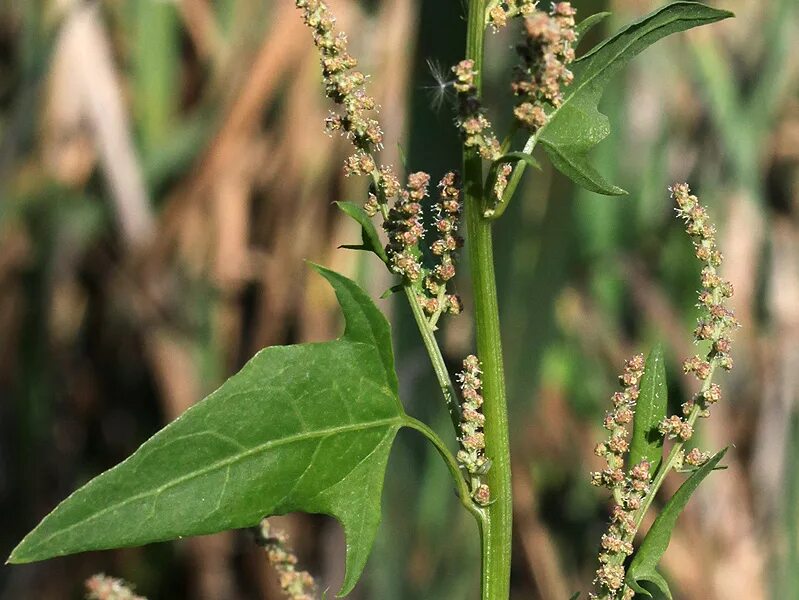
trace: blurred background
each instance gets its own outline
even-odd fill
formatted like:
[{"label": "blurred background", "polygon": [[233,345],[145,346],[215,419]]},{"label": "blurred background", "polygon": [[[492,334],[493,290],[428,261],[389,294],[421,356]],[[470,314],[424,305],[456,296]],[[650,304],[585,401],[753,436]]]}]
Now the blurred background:
[{"label": "blurred background", "polygon": [[[330,206],[334,200],[364,200],[364,182],[342,178],[347,143],[322,133],[327,109],[312,39],[289,0],[0,0],[0,554],[5,555],[56,503],[85,481],[123,459],[156,430],[212,390],[263,346],[330,339],[340,332],[340,316],[331,291],[303,262],[310,259],[354,277],[377,298],[392,282],[373,256],[336,248],[359,239],[358,228]],[[736,284],[735,308],[743,326],[736,335],[735,369],[720,380],[727,396],[700,428],[700,444],[710,451],[733,443],[726,471],[710,477],[681,519],[662,566],[678,599],[799,599],[799,7],[795,0],[718,0],[739,18],[664,40],[635,60],[603,98],[615,132],[593,154],[601,171],[631,195],[609,199],[577,189],[551,168],[526,176],[519,195],[496,227],[496,256],[513,429],[515,526],[512,598],[555,600],[589,589],[608,508],[608,496],[588,483],[602,420],[625,357],[665,342],[674,410],[694,388],[680,374],[681,359],[690,355],[699,267],[669,202],[668,184],[688,180],[719,222],[726,275]],[[447,67],[462,57],[465,24],[460,0],[329,0],[379,102],[387,139],[383,162],[431,171],[435,179],[459,164],[459,146],[449,105],[436,106],[428,60]],[[478,597],[479,557],[474,522],[458,507],[445,467],[416,434],[401,432],[389,465],[380,535],[354,599],[468,600]],[[99,571],[126,578],[151,599],[278,599],[275,578],[249,532],[233,532],[146,547],[80,555],[26,566],[0,567],[0,600],[80,598],[83,579]],[[450,437],[451,429],[409,310],[401,298],[379,302],[392,320],[403,396],[408,411]],[[303,564],[333,593],[342,578],[344,538],[336,522],[317,516],[291,515],[275,520],[289,532]],[[515,27],[489,38],[486,100],[501,134],[509,124]],[[584,39],[582,50],[661,3],[648,0],[577,0],[578,18],[605,9],[614,13]],[[473,347],[466,268],[458,283],[468,314],[446,320],[439,339],[453,370]]]}]

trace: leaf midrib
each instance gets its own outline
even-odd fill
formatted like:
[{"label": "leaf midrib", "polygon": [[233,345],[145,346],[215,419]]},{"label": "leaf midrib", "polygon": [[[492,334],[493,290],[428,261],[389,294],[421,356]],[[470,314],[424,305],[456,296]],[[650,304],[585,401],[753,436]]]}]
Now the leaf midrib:
[{"label": "leaf midrib", "polygon": [[[163,485],[130,497],[120,502],[107,506],[86,518],[60,529],[39,542],[38,547],[48,542],[54,538],[65,534],[79,526],[90,522],[109,512],[141,499],[154,495],[158,495],[175,486],[195,478],[200,477],[220,468],[226,468],[239,461],[269,449],[300,441],[326,437],[333,435],[352,431],[374,429],[390,425],[402,426],[405,421],[401,415],[389,418],[366,422],[362,422],[305,432],[275,440],[270,440],[247,450],[186,474]],[[32,536],[44,523],[44,521],[25,538]],[[109,474],[127,462],[123,461],[120,465],[110,470]],[[24,546],[25,539],[19,545]]]}]

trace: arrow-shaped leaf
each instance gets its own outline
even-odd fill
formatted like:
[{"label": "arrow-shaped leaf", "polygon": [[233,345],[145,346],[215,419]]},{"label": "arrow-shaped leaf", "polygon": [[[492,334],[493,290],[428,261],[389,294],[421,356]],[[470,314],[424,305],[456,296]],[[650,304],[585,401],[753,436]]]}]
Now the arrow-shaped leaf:
[{"label": "arrow-shaped leaf", "polygon": [[671,498],[653,523],[644,540],[635,555],[627,571],[626,584],[636,592],[648,596],[652,596],[649,592],[639,585],[638,581],[649,581],[653,583],[670,599],[672,598],[668,585],[656,568],[662,556],[668,547],[672,532],[676,524],[677,519],[684,509],[690,497],[707,475],[712,472],[728,450],[725,448],[712,457],[684,482]]},{"label": "arrow-shaped leaf", "polygon": [[575,61],[573,71],[575,76],[574,83],[567,91],[563,104],[551,114],[549,122],[540,132],[539,139],[556,168],[586,189],[605,195],[623,195],[626,191],[607,182],[588,162],[588,152],[610,134],[608,118],[597,110],[604,89],[613,76],[635,56],[654,43],[667,35],[714,22],[733,16],[731,12],[715,9],[699,3],[679,1],[667,5],[628,26]]},{"label": "arrow-shaped leaf", "polygon": [[647,460],[650,465],[650,473],[654,474],[661,462],[663,442],[663,436],[658,430],[658,424],[666,417],[668,394],[664,358],[662,345],[658,344],[651,352],[646,361],[644,372],[641,379],[639,395],[636,404],[633,433],[629,457],[629,468],[638,464],[643,460]]},{"label": "arrow-shaped leaf", "polygon": [[352,280],[317,266],[335,290],[347,324],[342,338],[324,343],[268,348],[258,353],[238,374],[143,444],[131,457],[93,480],[67,498],[14,549],[9,562],[25,563],[83,551],[129,546],[256,525],[265,516],[300,511],[332,515],[342,523],[347,541],[346,572],[342,593],[349,593],[359,578],[372,545],[380,518],[380,505],[385,467],[397,430],[410,422],[398,400],[389,325],[367,295]]}]

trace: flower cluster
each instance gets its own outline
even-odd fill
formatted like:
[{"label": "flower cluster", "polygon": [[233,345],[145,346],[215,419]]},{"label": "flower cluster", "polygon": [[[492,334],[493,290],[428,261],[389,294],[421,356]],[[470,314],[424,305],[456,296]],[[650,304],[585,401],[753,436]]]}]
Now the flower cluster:
[{"label": "flower cluster", "polygon": [[389,240],[386,249],[392,271],[401,275],[411,282],[416,282],[420,280],[422,273],[419,244],[425,232],[421,219],[422,209],[422,200],[426,197],[430,179],[430,175],[422,171],[409,174],[405,190],[398,190],[399,186],[390,175],[382,179],[388,189],[383,191],[395,192],[396,200],[383,224],[383,228],[387,232]]},{"label": "flower cluster", "polygon": [[368,95],[365,90],[366,75],[355,69],[357,62],[348,52],[346,34],[334,32],[334,19],[325,3],[320,0],[295,0],[296,6],[302,10],[304,22],[313,30],[314,42],[320,52],[326,95],[343,108],[343,114],[332,113],[325,122],[328,132],[339,131],[351,139],[358,151],[348,162],[348,167],[354,166],[353,173],[370,172],[374,167],[373,161],[370,166],[368,154],[373,148],[382,146],[383,134],[378,121],[370,115],[377,108],[374,98]]},{"label": "flower cluster", "polygon": [[495,33],[507,25],[509,19],[519,15],[524,16],[532,14],[535,10],[537,5],[537,0],[505,0],[496,3],[488,10],[488,23]]},{"label": "flower cluster", "polygon": [[[343,107],[343,114],[334,113],[325,121],[328,134],[338,130],[351,140],[356,152],[346,159],[344,167],[346,175],[368,176],[372,179],[369,195],[363,209],[371,218],[381,213],[388,240],[386,248],[389,269],[413,285],[422,307],[429,316],[433,327],[442,313],[461,313],[461,303],[456,295],[447,293],[447,284],[455,274],[455,251],[463,242],[456,234],[459,224],[460,208],[460,191],[458,177],[453,173],[447,174],[441,182],[441,197],[434,210],[436,238],[430,247],[438,263],[430,268],[423,266],[421,244],[426,232],[423,223],[424,202],[431,177],[423,171],[409,174],[405,188],[390,166],[377,164],[373,152],[382,145],[382,134],[378,122],[371,115],[376,109],[376,103],[365,91],[365,75],[355,70],[357,63],[348,53],[346,35],[334,33],[334,20],[323,0],[295,0],[296,6],[301,9],[305,23],[312,29],[315,43],[320,52],[325,89],[328,96]],[[472,130],[475,123],[490,132],[490,128],[477,103],[473,118],[466,125],[475,144],[498,149],[500,145],[493,136]],[[458,71],[459,79],[452,84],[461,92],[471,96],[470,107],[476,103],[473,69]]]},{"label": "flower cluster", "polygon": [[[716,231],[708,216],[707,211],[691,193],[687,184],[678,184],[669,189],[677,205],[677,211],[693,241],[696,256],[703,264],[699,305],[703,310],[694,333],[694,341],[710,345],[706,357],[695,356],[686,360],[683,366],[686,373],[692,373],[701,383],[701,389],[692,400],[682,405],[683,416],[673,415],[662,420],[658,427],[660,434],[676,441],[663,468],[694,469],[710,460],[710,454],[695,448],[685,452],[683,446],[693,435],[696,418],[709,416],[708,407],[721,399],[721,388],[711,380],[716,368],[730,369],[732,365],[730,332],[739,325],[724,301],[733,295],[732,285],[719,276],[717,270],[721,266],[722,256],[716,245]],[[647,495],[656,493],[659,483],[652,484],[651,465],[645,460],[625,471],[624,455],[628,449],[626,426],[632,421],[644,363],[642,355],[627,361],[621,380],[625,390],[613,395],[614,410],[607,415],[604,425],[610,432],[609,439],[597,446],[595,453],[607,459],[607,469],[591,474],[594,485],[609,487],[616,503],[608,531],[602,538],[599,569],[595,580],[600,593],[588,595],[593,600],[629,600],[635,593],[624,584],[626,558],[633,553],[632,543],[646,505],[643,501]],[[655,481],[663,481],[659,473]]]},{"label": "flower cluster", "polygon": [[525,38],[523,43],[516,47],[523,63],[517,67],[512,87],[513,93],[522,99],[513,111],[516,119],[531,132],[535,132],[547,123],[547,107],[559,107],[563,100],[562,88],[572,82],[573,74],[567,67],[574,59],[575,55],[573,46],[576,39],[574,15],[576,11],[569,2],[560,2],[553,5],[550,13],[536,11],[525,18],[524,26]]},{"label": "flower cluster", "polygon": [[[716,244],[716,229],[710,220],[707,211],[691,193],[687,184],[675,184],[670,190],[677,205],[677,212],[685,224],[686,230],[692,238],[696,256],[703,264],[698,306],[703,310],[694,333],[694,341],[709,343],[711,347],[704,357],[696,355],[685,360],[683,366],[684,372],[693,374],[701,383],[700,391],[692,400],[683,404],[683,417],[673,416],[661,422],[659,428],[662,434],[672,439],[687,441],[692,437],[694,420],[698,417],[708,417],[709,406],[721,400],[721,388],[712,381],[712,375],[717,368],[728,370],[732,368],[733,362],[730,353],[732,342],[729,334],[739,325],[732,311],[724,302],[734,294],[732,284],[719,276],[718,269],[722,263],[723,257]],[[697,466],[706,455],[698,451],[685,456],[686,463]]]},{"label": "flower cluster", "polygon": [[85,583],[87,594],[87,600],[146,600],[145,598],[134,593],[128,584],[122,580],[107,576],[102,574],[91,576]]},{"label": "flower cluster", "polygon": [[597,445],[595,449],[595,455],[606,458],[607,468],[600,472],[592,473],[592,482],[598,486],[604,486],[615,492],[625,483],[624,462],[624,457],[629,449],[628,436],[628,427],[633,421],[634,411],[639,392],[639,382],[643,373],[644,363],[644,356],[639,354],[626,361],[620,380],[623,389],[614,393],[612,397],[613,410],[608,412],[604,420],[604,427],[610,432],[607,440]]},{"label": "flower cluster", "polygon": [[343,108],[343,113],[332,112],[324,123],[328,134],[338,131],[350,140],[355,148],[355,153],[344,162],[345,175],[369,175],[377,185],[365,207],[372,216],[385,207],[388,198],[393,198],[399,193],[400,185],[391,168],[387,166],[378,166],[372,153],[382,147],[383,133],[379,123],[373,115],[378,110],[374,98],[368,95],[365,88],[366,76],[355,69],[357,62],[348,52],[346,34],[334,32],[335,20],[326,4],[321,0],[295,0],[295,4],[302,12],[303,20],[312,30],[315,44],[320,53],[326,95]]},{"label": "flower cluster", "polygon": [[459,175],[454,172],[448,172],[438,184],[440,191],[439,199],[435,206],[435,218],[434,225],[438,236],[430,246],[430,251],[437,260],[437,264],[431,269],[424,282],[425,294],[419,298],[426,313],[434,318],[444,312],[458,315],[461,311],[461,302],[457,295],[447,293],[448,282],[456,275],[455,251],[463,245],[463,240],[457,234],[460,225],[461,205],[461,193]]},{"label": "flower cluster", "polygon": [[257,541],[265,550],[269,562],[277,572],[282,591],[289,600],[315,600],[315,583],[313,578],[307,571],[297,570],[296,566],[298,561],[296,556],[287,544],[288,538],[284,532],[272,528],[267,519],[263,519],[257,531]]},{"label": "flower cluster", "polygon": [[640,354],[626,361],[620,380],[623,389],[612,396],[613,410],[606,415],[604,426],[609,432],[609,438],[596,446],[595,453],[606,459],[607,467],[603,470],[592,474],[592,484],[610,489],[616,502],[613,510],[611,522],[601,541],[600,566],[596,573],[595,583],[600,587],[602,596],[591,595],[590,598],[617,598],[623,587],[625,572],[623,564],[625,558],[634,552],[630,540],[635,530],[634,512],[640,508],[643,497],[648,493],[651,475],[649,462],[644,460],[625,471],[625,456],[629,449],[628,426],[632,423],[644,366],[644,357]]},{"label": "flower cluster", "polygon": [[510,163],[503,163],[498,167],[492,191],[494,199],[498,202],[502,202],[504,194],[509,182],[509,178],[513,170],[513,168]]},{"label": "flower cluster", "polygon": [[474,68],[474,60],[467,59],[460,62],[452,68],[455,78],[453,85],[457,93],[458,101],[458,117],[456,122],[460,131],[466,147],[474,148],[483,159],[490,160],[496,160],[501,154],[500,143],[493,132],[491,124],[485,115],[484,111],[476,92],[475,79],[477,74]]},{"label": "flower cluster", "polygon": [[469,354],[463,361],[463,371],[457,375],[463,398],[459,440],[461,447],[457,454],[457,459],[469,475],[470,485],[472,496],[477,503],[484,506],[490,502],[490,491],[488,485],[482,481],[491,466],[491,461],[485,455],[485,443],[483,429],[485,418],[481,411],[483,400],[481,393],[480,363],[477,357]]}]

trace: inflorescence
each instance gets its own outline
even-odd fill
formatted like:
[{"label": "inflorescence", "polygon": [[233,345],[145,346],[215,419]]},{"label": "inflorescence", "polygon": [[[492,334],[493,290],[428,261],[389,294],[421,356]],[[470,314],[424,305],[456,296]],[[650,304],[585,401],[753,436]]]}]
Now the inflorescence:
[{"label": "inflorescence", "polygon": [[439,201],[432,207],[435,231],[430,249],[434,264],[425,265],[421,242],[427,237],[424,225],[425,202],[431,177],[422,171],[409,174],[404,188],[390,166],[378,164],[373,153],[382,147],[383,135],[379,123],[373,116],[377,108],[375,100],[365,90],[366,77],[356,69],[357,61],[348,53],[346,35],[334,32],[334,19],[325,3],[320,0],[295,0],[296,6],[302,10],[304,21],[313,31],[315,44],[320,52],[326,95],[343,108],[343,113],[332,113],[326,120],[327,133],[342,132],[355,146],[355,153],[346,159],[344,167],[346,176],[368,176],[373,180],[364,210],[371,217],[381,213],[388,240],[385,250],[388,257],[388,268],[411,284],[432,328],[443,313],[457,314],[461,312],[460,298],[447,289],[455,273],[456,250],[463,245],[457,234],[461,210],[459,177],[456,173],[447,173],[440,183],[441,193]]},{"label": "inflorescence", "polygon": [[[683,364],[684,372],[693,374],[701,383],[700,390],[691,401],[682,404],[683,417],[673,416],[660,422],[659,430],[664,436],[684,442],[692,438],[694,419],[709,416],[709,406],[721,400],[721,391],[719,385],[712,382],[713,373],[718,367],[729,371],[734,364],[730,355],[731,343],[730,333],[739,326],[733,312],[725,303],[733,294],[733,285],[719,276],[718,270],[724,259],[716,244],[716,229],[710,220],[707,211],[691,193],[687,184],[675,184],[670,190],[677,205],[677,213],[684,222],[686,230],[692,238],[696,257],[704,264],[701,274],[701,289],[698,295],[698,307],[703,309],[693,336],[697,343],[710,343],[710,348],[704,357],[696,355],[685,360]],[[696,450],[686,454],[685,461],[692,466],[697,466],[708,459],[708,454]]]},{"label": "inflorescence", "polygon": [[526,16],[531,14],[535,11],[537,4],[537,0],[507,0],[498,2],[488,10],[488,22],[494,32],[496,32],[507,25],[508,20],[517,16]]},{"label": "inflorescence", "polygon": [[525,17],[524,24],[525,40],[517,46],[517,51],[522,61],[517,67],[512,89],[521,100],[514,109],[514,115],[519,123],[534,133],[547,123],[547,109],[551,107],[558,108],[563,102],[563,87],[568,86],[573,80],[573,74],[567,67],[575,58],[574,44],[576,40],[574,15],[576,11],[569,2],[560,2],[553,5],[550,13],[537,10]]},{"label": "inflorescence", "polygon": [[459,440],[461,447],[457,454],[457,459],[468,474],[472,497],[479,504],[485,507],[490,501],[490,491],[488,486],[483,480],[491,465],[491,461],[485,455],[485,443],[483,429],[485,418],[481,410],[483,399],[481,394],[480,363],[476,355],[468,355],[463,362],[463,371],[457,375],[463,398]]},{"label": "inflorescence", "polygon": [[[430,175],[424,172],[416,172],[408,176],[406,188],[398,191],[396,199],[383,224],[383,228],[388,233],[389,241],[385,249],[390,260],[390,269],[394,272],[403,276],[410,282],[418,282],[422,274],[421,255],[419,244],[425,233],[424,227],[421,220],[423,199],[428,195],[428,187],[430,179]],[[400,187],[392,182],[391,188]]]},{"label": "inflorescence", "polygon": [[634,412],[639,393],[639,386],[644,367],[644,356],[639,354],[626,361],[620,380],[623,389],[614,393],[612,397],[613,410],[606,415],[603,426],[609,431],[609,438],[595,447],[595,454],[605,458],[607,466],[604,470],[592,473],[592,484],[610,489],[616,503],[607,533],[602,536],[599,568],[596,573],[595,583],[600,586],[605,598],[614,598],[623,585],[625,572],[623,566],[624,558],[632,554],[633,548],[630,540],[635,529],[634,512],[640,508],[643,497],[649,492],[650,464],[645,460],[625,471],[625,457],[629,450],[629,426],[633,423]]},{"label": "inflorescence", "polygon": [[445,175],[439,183],[439,199],[435,206],[434,225],[437,237],[430,246],[430,250],[436,261],[435,265],[428,273],[424,281],[425,294],[421,300],[425,312],[433,318],[442,313],[459,314],[461,310],[461,300],[456,294],[448,293],[448,285],[456,273],[456,252],[463,244],[463,240],[457,233],[460,226],[460,219],[462,210],[460,180],[457,173],[451,172]]},{"label": "inflorescence", "polygon": [[297,570],[296,566],[298,561],[297,557],[288,545],[288,536],[283,532],[272,528],[267,519],[263,519],[257,531],[257,542],[264,548],[269,562],[277,572],[280,586],[286,597],[290,600],[314,600],[316,596],[316,589],[313,577],[307,571]]},{"label": "inflorescence", "polygon": [[337,34],[334,29],[335,20],[326,4],[320,0],[296,0],[296,6],[302,10],[304,22],[313,30],[314,42],[320,53],[326,95],[343,108],[343,114],[332,113],[326,121],[328,132],[339,131],[348,137],[360,152],[356,155],[355,162],[374,148],[379,148],[383,141],[383,133],[377,120],[371,115],[377,108],[374,98],[368,95],[365,90],[366,77],[362,72],[355,70],[358,61],[347,52],[347,36],[342,32]]},{"label": "inflorescence", "polygon": [[[724,303],[733,293],[732,285],[717,274],[723,258],[716,244],[716,228],[710,221],[707,211],[691,193],[687,184],[676,184],[669,190],[677,204],[677,211],[693,241],[696,256],[703,264],[701,275],[702,288],[699,293],[699,306],[703,311],[693,335],[696,343],[709,343],[710,347],[704,358],[698,355],[685,360],[683,367],[685,373],[692,373],[701,383],[700,392],[682,406],[683,416],[673,415],[661,421],[658,428],[661,435],[676,442],[662,469],[696,468],[708,461],[711,455],[696,448],[684,453],[683,445],[693,437],[696,418],[709,416],[708,407],[721,399],[721,387],[711,381],[716,368],[732,369],[730,332],[739,325],[733,313]],[[596,447],[596,454],[606,459],[608,468],[592,474],[592,483],[611,489],[615,502],[610,525],[602,540],[595,582],[599,589],[597,594],[591,593],[589,598],[605,600],[629,600],[635,593],[625,585],[625,560],[633,551],[632,543],[645,509],[647,495],[656,493],[659,483],[653,485],[650,464],[645,460],[625,471],[625,456],[629,449],[627,428],[632,421],[644,364],[643,356],[639,355],[627,361],[621,380],[623,391],[614,393],[612,400],[614,408],[605,418],[604,426],[610,433],[609,438]],[[663,473],[659,472],[655,481],[662,481]]]},{"label": "inflorescence", "polygon": [[492,126],[486,115],[478,96],[475,81],[477,73],[474,69],[474,61],[470,59],[464,59],[452,68],[455,78],[453,85],[457,93],[458,105],[458,116],[456,122],[466,147],[474,149],[485,160],[497,160],[501,154],[501,147],[499,141],[493,132]]}]

